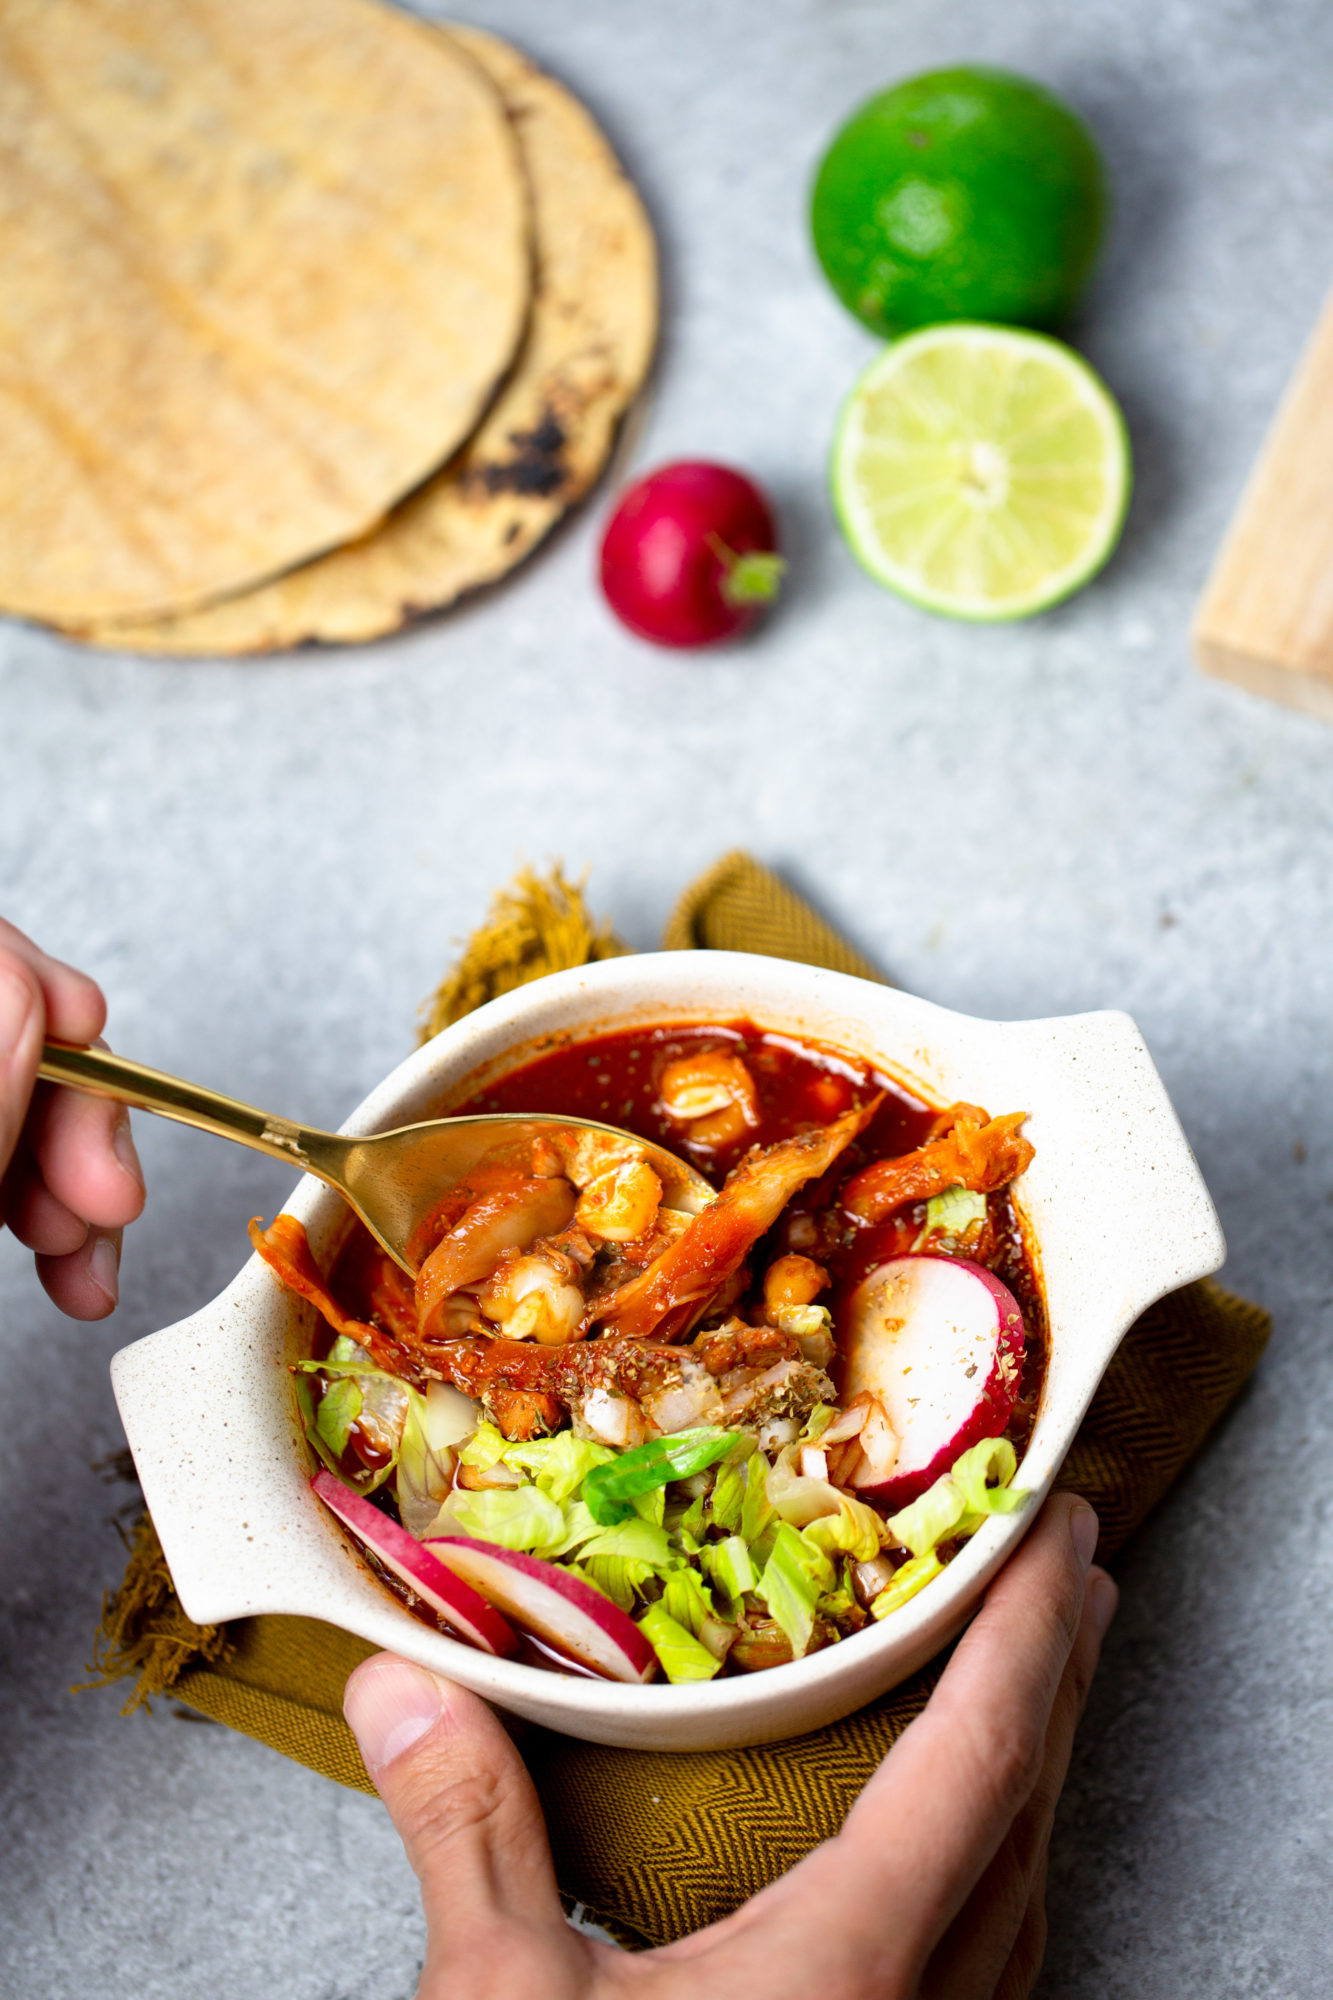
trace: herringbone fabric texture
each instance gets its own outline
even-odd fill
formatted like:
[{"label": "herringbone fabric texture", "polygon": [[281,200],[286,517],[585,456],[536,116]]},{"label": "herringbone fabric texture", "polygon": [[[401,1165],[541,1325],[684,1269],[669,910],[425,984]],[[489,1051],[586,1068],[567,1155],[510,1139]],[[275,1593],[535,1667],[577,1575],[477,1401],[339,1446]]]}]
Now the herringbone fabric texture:
[{"label": "herringbone fabric texture", "polygon": [[704,949],[742,951],[819,966],[878,982],[883,974],[774,874],[740,850],[732,850],[683,893],[669,919],[662,940],[664,949]]},{"label": "herringbone fabric texture", "polygon": [[[546,1812],[562,1890],[632,1941],[668,1942],[724,1915],[835,1832],[870,1774],[927,1699],[940,1670],[934,1665],[866,1710],[820,1732],[782,1744],[732,1752],[677,1755],[617,1750],[532,1731],[522,1743]],[[1067,1462],[1061,1483],[1085,1493],[1102,1516],[1102,1558],[1114,1553],[1174,1482],[1251,1373],[1266,1343],[1271,1325],[1265,1312],[1205,1281],[1160,1302],[1131,1329],[1105,1378]],[[225,1660],[186,1669],[173,1688],[181,1700],[350,1787],[373,1790],[340,1712],[347,1673],[371,1650],[358,1640],[314,1621],[271,1617],[238,1622]],[[666,931],[667,947],[753,950],[877,978],[875,970],[768,871],[743,854],[731,854],[685,894]]]}]

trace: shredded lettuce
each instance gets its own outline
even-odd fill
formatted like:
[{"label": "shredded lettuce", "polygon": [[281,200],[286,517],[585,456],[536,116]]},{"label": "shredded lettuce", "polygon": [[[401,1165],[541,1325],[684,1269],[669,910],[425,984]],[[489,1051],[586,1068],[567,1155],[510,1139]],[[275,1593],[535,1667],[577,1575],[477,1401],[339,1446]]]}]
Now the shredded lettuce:
[{"label": "shredded lettuce", "polygon": [[335,1456],[341,1457],[346,1450],[351,1430],[362,1410],[363,1396],[361,1388],[355,1378],[345,1377],[331,1382],[320,1401],[316,1415],[316,1428]]},{"label": "shredded lettuce", "polygon": [[[796,1659],[808,1654],[819,1620],[847,1629],[863,1620],[852,1585],[852,1564],[872,1560],[890,1535],[911,1554],[869,1607],[876,1620],[892,1614],[943,1570],[939,1547],[974,1533],[990,1515],[1011,1512],[1029,1496],[1013,1487],[1017,1457],[1007,1438],[988,1439],[959,1455],[947,1474],[885,1524],[875,1510],[854,1495],[799,1470],[801,1447],[818,1444],[838,1414],[829,1404],[814,1407],[799,1438],[769,1459],[751,1434],[700,1426],[621,1451],[564,1430],[549,1438],[509,1441],[455,1390],[427,1396],[374,1365],[356,1341],[341,1335],[326,1358],[296,1364],[295,1388],[307,1436],[318,1457],[354,1490],[369,1494],[396,1472],[399,1514],[416,1536],[457,1533],[560,1562],[639,1622],[671,1682],[713,1679],[737,1636],[754,1628],[757,1603],[767,1610],[763,1628]],[[985,1216],[985,1200],[955,1188],[927,1204],[928,1230],[963,1230]],[[370,1438],[391,1440],[394,1462],[360,1476],[342,1464],[358,1422]],[[524,1483],[472,1491],[454,1484],[458,1464]]]},{"label": "shredded lettuce", "polygon": [[[869,1560],[880,1548],[880,1519],[869,1506],[824,1480],[804,1475],[797,1470],[799,1453],[807,1437],[783,1448],[767,1473],[765,1491],[777,1517],[802,1530],[821,1548],[853,1554],[858,1560]],[[816,1434],[821,1436],[833,1414],[825,1405],[826,1415]]]},{"label": "shredded lettuce", "polygon": [[574,1566],[576,1571],[626,1613],[632,1612],[642,1587],[657,1574],[651,1565],[622,1556],[599,1556]]},{"label": "shredded lettuce", "polygon": [[987,1202],[985,1194],[969,1190],[960,1186],[947,1189],[928,1199],[924,1224],[913,1246],[914,1252],[922,1250],[929,1242],[944,1242],[956,1247],[962,1243],[970,1231],[986,1220]]},{"label": "shredded lettuce", "polygon": [[746,1464],[726,1462],[719,1467],[714,1487],[706,1505],[706,1513],[712,1524],[729,1533],[740,1528],[746,1485]]},{"label": "shredded lettuce", "polygon": [[704,1511],[707,1522],[729,1533],[739,1530],[747,1484],[747,1467],[757,1452],[757,1443],[750,1433],[742,1433],[735,1437],[730,1453],[717,1467],[711,1492],[707,1498]]},{"label": "shredded lettuce", "polygon": [[1017,1467],[1015,1450],[1008,1438],[986,1439],[959,1456],[949,1472],[936,1481],[922,1496],[888,1520],[889,1531],[918,1558],[928,1555],[941,1541],[969,1537],[989,1515],[1014,1511],[1028,1496],[1010,1485]]},{"label": "shredded lettuce", "polygon": [[815,1611],[819,1597],[833,1585],[836,1575],[830,1558],[787,1522],[779,1523],[769,1555],[755,1590],[767,1605],[771,1616],[787,1638],[794,1658],[804,1657],[813,1635]]},{"label": "shredded lettuce", "polygon": [[557,1503],[533,1485],[512,1488],[495,1488],[478,1491],[455,1491],[446,1510],[458,1524],[464,1534],[514,1550],[542,1556],[552,1555],[563,1543],[567,1532],[564,1512]]},{"label": "shredded lettuce", "polygon": [[942,1571],[944,1566],[937,1554],[932,1551],[910,1560],[897,1571],[888,1585],[875,1597],[870,1606],[871,1615],[878,1621],[899,1608]]},{"label": "shredded lettuce", "polygon": [[746,1594],[757,1589],[758,1575],[745,1542],[739,1535],[731,1535],[720,1543],[706,1543],[698,1553],[703,1571],[731,1608],[737,1607]]},{"label": "shredded lettuce", "polygon": [[738,1528],[758,1562],[765,1561],[771,1548],[778,1518],[767,1497],[766,1486],[767,1463],[761,1454],[757,1453],[746,1462],[746,1477]]},{"label": "shredded lettuce", "polygon": [[817,1444],[839,1413],[834,1406],[818,1402],[812,1409],[797,1442],[798,1446]]},{"label": "shredded lettuce", "polygon": [[[332,1352],[324,1359],[304,1358],[292,1364],[295,1370],[309,1374],[324,1374],[332,1380],[336,1378],[350,1378],[391,1384],[400,1389],[407,1388],[401,1379],[368,1363],[360,1364],[353,1360],[335,1358]],[[334,1347],[345,1344],[359,1352],[354,1343],[341,1336]]]},{"label": "shredded lettuce", "polygon": [[295,1376],[295,1390],[298,1407],[306,1437],[319,1460],[346,1483],[346,1475],[339,1461],[320,1434],[317,1426],[315,1405],[310,1383],[301,1373]]},{"label": "shredded lettuce", "polygon": [[685,1683],[712,1680],[723,1663],[667,1611],[664,1600],[658,1600],[637,1621],[640,1629],[653,1647],[667,1679],[673,1683]]},{"label": "shredded lettuce", "polygon": [[1016,1451],[1008,1438],[1000,1437],[983,1441],[959,1457],[952,1467],[950,1476],[960,1492],[969,1511],[981,1516],[1014,1512],[1027,1497],[1026,1491],[1013,1489],[1011,1482],[1017,1470]]},{"label": "shredded lettuce", "polygon": [[617,1454],[607,1446],[577,1436],[569,1429],[550,1437],[506,1445],[503,1454],[503,1462],[528,1473],[538,1488],[562,1506],[579,1491],[588,1473],[594,1466],[613,1463]]},{"label": "shredded lettuce", "polygon": [[409,1390],[409,1404],[399,1448],[396,1493],[403,1526],[420,1539],[432,1531],[451,1494],[456,1456],[451,1444],[438,1444],[431,1430],[429,1398]]},{"label": "shredded lettuce", "polygon": [[[706,1533],[707,1497],[700,1494],[692,1500],[689,1505],[675,1520],[672,1530],[673,1538],[682,1549],[691,1554],[697,1553],[704,1542]],[[667,1523],[665,1506],[663,1512],[663,1524]]]},{"label": "shredded lettuce", "polygon": [[603,1531],[581,1500],[575,1500],[564,1507],[564,1533],[558,1548],[546,1552],[551,1556],[560,1557],[583,1546]]},{"label": "shredded lettuce", "polygon": [[681,1566],[666,1576],[661,1600],[668,1614],[687,1629],[693,1637],[699,1638],[706,1621],[716,1620],[717,1615],[711,1596],[695,1570]]},{"label": "shredded lettuce", "polygon": [[879,1553],[881,1542],[881,1519],[869,1505],[840,1490],[829,1487],[838,1502],[838,1512],[818,1516],[804,1525],[802,1532],[806,1539],[829,1554],[843,1553],[859,1561],[870,1560]]},{"label": "shredded lettuce", "polygon": [[509,1443],[495,1425],[487,1421],[482,1421],[470,1439],[460,1446],[458,1455],[461,1464],[483,1470],[489,1469],[505,1458]]},{"label": "shredded lettuce", "polygon": [[662,1527],[634,1516],[625,1522],[604,1530],[599,1530],[583,1546],[581,1559],[585,1561],[599,1557],[613,1556],[647,1563],[655,1570],[665,1570],[675,1566],[679,1560],[672,1550],[666,1532]]},{"label": "shredded lettuce", "polygon": [[313,1416],[314,1431],[337,1460],[346,1452],[352,1426],[360,1421],[364,1434],[390,1462],[383,1476],[392,1471],[413,1391],[401,1379],[374,1365],[366,1349],[349,1336],[338,1335],[325,1358],[305,1358],[293,1364],[297,1375],[323,1375],[328,1385]]},{"label": "shredded lettuce", "polygon": [[820,1597],[816,1608],[818,1616],[835,1621],[848,1617],[856,1609],[857,1601],[851,1578],[851,1559],[843,1561],[834,1589]]},{"label": "shredded lettuce", "polygon": [[335,1455],[319,1432],[314,1397],[307,1373],[297,1372],[294,1379],[295,1394],[305,1436],[319,1461],[350,1489],[365,1495],[373,1493],[387,1481],[395,1469],[393,1461],[387,1463],[373,1474],[366,1467],[364,1477],[350,1474],[340,1457]]},{"label": "shredded lettuce", "polygon": [[402,1379],[376,1366],[365,1348],[349,1336],[339,1335],[323,1359],[308,1358],[296,1363],[294,1367],[303,1372],[324,1375],[333,1387],[339,1380],[354,1380],[362,1390],[361,1412],[366,1418],[365,1427],[380,1446],[395,1453],[412,1391]]},{"label": "shredded lettuce", "polygon": [[938,1479],[924,1494],[888,1519],[887,1525],[891,1534],[916,1557],[926,1557],[940,1542],[957,1536],[967,1513],[966,1503],[949,1473]]},{"label": "shredded lettuce", "polygon": [[[399,1436],[412,1393],[405,1383],[370,1364],[366,1351],[348,1336],[338,1336],[328,1357],[304,1359],[293,1364],[295,1391],[305,1436],[320,1461],[352,1490],[365,1494],[373,1493],[393,1475],[397,1466]],[[369,1467],[350,1471],[344,1462],[353,1425],[364,1415],[370,1420],[365,1427],[387,1454],[385,1463],[373,1472]],[[323,1374],[328,1384],[316,1406],[311,1377]]]},{"label": "shredded lettuce", "polygon": [[630,1502],[634,1514],[644,1520],[662,1527],[665,1521],[666,1490],[664,1486],[636,1496]]}]

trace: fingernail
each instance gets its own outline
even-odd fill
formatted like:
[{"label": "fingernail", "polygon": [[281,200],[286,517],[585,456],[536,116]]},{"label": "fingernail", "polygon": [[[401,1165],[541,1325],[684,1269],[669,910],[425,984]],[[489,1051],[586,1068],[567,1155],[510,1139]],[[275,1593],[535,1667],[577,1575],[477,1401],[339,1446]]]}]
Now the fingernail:
[{"label": "fingernail", "polygon": [[99,1235],[93,1245],[88,1261],[88,1273],[90,1281],[107,1298],[110,1309],[114,1309],[118,1302],[120,1249],[114,1239],[106,1235]]},{"label": "fingernail", "polygon": [[140,1190],[144,1190],[144,1176],[132,1133],[128,1111],[122,1111],[116,1122],[112,1137],[113,1150],[121,1167],[134,1181]]},{"label": "fingernail", "polygon": [[1080,1502],[1072,1512],[1070,1524],[1073,1544],[1080,1563],[1085,1570],[1090,1566],[1096,1549],[1099,1531],[1098,1517],[1093,1509],[1085,1502]]},{"label": "fingernail", "polygon": [[1091,1579],[1089,1608],[1099,1638],[1104,1636],[1116,1613],[1119,1597],[1118,1588],[1109,1575],[1102,1573]]},{"label": "fingernail", "polygon": [[407,1662],[392,1657],[374,1660],[358,1670],[348,1682],[344,1697],[344,1715],[356,1738],[365,1764],[372,1777],[414,1745],[436,1722],[442,1710],[442,1686],[431,1674]]},{"label": "fingernail", "polygon": [[32,1008],[32,992],[28,983],[6,967],[0,966],[0,1060],[6,1060],[15,1053],[26,1029]]}]

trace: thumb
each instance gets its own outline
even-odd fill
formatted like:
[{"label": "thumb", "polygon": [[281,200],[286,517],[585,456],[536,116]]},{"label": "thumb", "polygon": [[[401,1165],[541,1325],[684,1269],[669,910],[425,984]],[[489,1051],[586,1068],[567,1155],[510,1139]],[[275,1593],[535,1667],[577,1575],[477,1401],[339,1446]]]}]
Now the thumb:
[{"label": "thumb", "polygon": [[557,1936],[565,1931],[543,1819],[530,1777],[505,1729],[487,1704],[469,1692],[387,1652],[368,1660],[351,1675],[344,1693],[344,1714],[418,1877],[434,1955],[467,1959],[498,1921],[520,1919],[527,1930],[550,1922]]}]

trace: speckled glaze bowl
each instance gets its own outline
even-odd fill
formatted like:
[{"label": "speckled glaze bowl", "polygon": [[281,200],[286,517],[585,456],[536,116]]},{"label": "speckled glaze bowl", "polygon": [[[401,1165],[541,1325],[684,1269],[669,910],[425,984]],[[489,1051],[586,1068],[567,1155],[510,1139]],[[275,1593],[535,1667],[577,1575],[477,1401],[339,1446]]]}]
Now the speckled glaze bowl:
[{"label": "speckled glaze bowl", "polygon": [[[821,969],[744,954],[685,952],[628,957],[549,976],[482,1008],[413,1054],[358,1106],[342,1130],[368,1132],[429,1115],[552,1043],[624,1025],[744,1019],[861,1054],[926,1102],[974,1101],[997,1113],[1024,1108],[1036,1159],[1014,1191],[1034,1243],[1048,1306],[1051,1346],[1045,1391],[1018,1483],[1040,1496],[1049,1488],[1116,1346],[1137,1315],[1166,1292],[1218,1269],[1226,1250],[1214,1208],[1142,1038],[1127,1015],[1111,1012],[1017,1023],[976,1021],[884,987]],[[113,1361],[113,1386],[146,1497],[185,1610],[202,1624],[269,1612],[321,1618],[460,1681],[507,1710],[584,1740],[672,1750],[731,1747],[800,1735],[850,1713],[915,1671],[959,1631],[1035,1516],[1036,1504],[990,1520],[930,1586],[883,1623],[795,1664],[703,1685],[621,1686],[490,1658],[421,1624],[371,1575],[352,1541],[308,1491],[309,1461],[286,1363],[310,1351],[314,1310],[285,1293],[255,1256],[221,1296],[188,1319],[122,1350]],[[335,1194],[306,1177],[288,1202],[320,1256],[335,1243],[346,1213]]]}]

